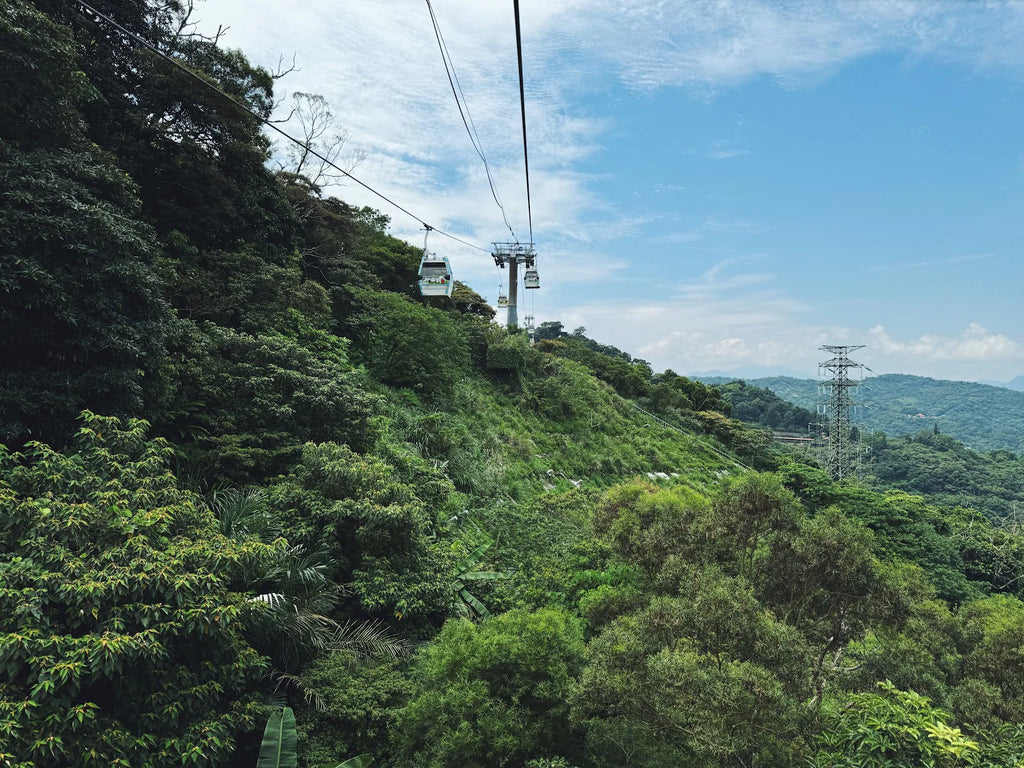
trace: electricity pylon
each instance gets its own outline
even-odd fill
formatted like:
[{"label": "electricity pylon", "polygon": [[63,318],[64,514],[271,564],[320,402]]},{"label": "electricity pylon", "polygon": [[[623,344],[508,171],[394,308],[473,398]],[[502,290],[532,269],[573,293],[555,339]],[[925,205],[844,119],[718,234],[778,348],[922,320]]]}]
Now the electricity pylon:
[{"label": "electricity pylon", "polygon": [[864,366],[849,359],[849,354],[863,348],[865,345],[849,346],[824,345],[818,349],[833,355],[830,359],[819,363],[819,392],[823,399],[818,405],[818,413],[821,417],[819,442],[824,466],[834,480],[840,480],[855,477],[858,447],[852,435],[853,425],[851,413],[856,405],[850,391],[860,383],[851,376],[851,371],[863,372]]}]

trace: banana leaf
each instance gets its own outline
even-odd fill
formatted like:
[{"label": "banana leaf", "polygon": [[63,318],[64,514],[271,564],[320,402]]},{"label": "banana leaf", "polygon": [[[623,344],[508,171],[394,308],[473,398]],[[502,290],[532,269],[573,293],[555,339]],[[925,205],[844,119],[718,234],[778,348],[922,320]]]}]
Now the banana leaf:
[{"label": "banana leaf", "polygon": [[296,768],[297,762],[297,736],[293,711],[288,707],[283,707],[272,714],[267,723],[257,762],[257,768]]}]

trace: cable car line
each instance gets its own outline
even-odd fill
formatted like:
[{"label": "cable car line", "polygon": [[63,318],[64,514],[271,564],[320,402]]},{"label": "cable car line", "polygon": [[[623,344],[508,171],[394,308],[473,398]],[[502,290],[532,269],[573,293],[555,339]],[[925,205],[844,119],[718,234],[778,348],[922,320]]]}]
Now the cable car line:
[{"label": "cable car line", "polygon": [[492,196],[502,215],[505,224],[514,239],[518,239],[509,221],[504,207],[498,194],[476,127],[469,109],[468,102],[463,91],[438,23],[430,0],[425,0],[427,5],[450,86],[461,118],[474,149],[482,161]]},{"label": "cable car line", "polygon": [[513,0],[515,22],[519,83],[522,120],[523,143],[526,185],[530,243],[533,244],[532,216],[529,173],[525,100],[521,31],[519,5],[519,0]]},{"label": "cable car line", "polygon": [[278,126],[249,107],[191,68],[165,53],[136,33],[128,29],[82,0],[76,0],[77,4],[98,18],[103,20],[143,46],[183,71],[203,85],[213,90],[260,122],[309,152],[309,153],[406,215],[415,220],[428,229],[459,243],[486,253],[490,253],[490,249],[483,248],[438,228],[432,226],[415,214],[337,165],[305,143],[288,133]]}]

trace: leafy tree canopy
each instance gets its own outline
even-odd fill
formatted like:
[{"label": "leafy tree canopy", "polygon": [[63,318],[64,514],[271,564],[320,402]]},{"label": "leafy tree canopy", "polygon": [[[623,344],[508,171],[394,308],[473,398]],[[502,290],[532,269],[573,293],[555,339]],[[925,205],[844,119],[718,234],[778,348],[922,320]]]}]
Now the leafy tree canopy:
[{"label": "leafy tree canopy", "polygon": [[122,422],[86,413],[71,452],[61,453],[34,442],[23,456],[0,450],[0,503],[6,511],[0,525],[0,750],[8,764],[18,766],[179,766],[185,763],[223,765],[232,754],[236,733],[255,724],[254,689],[266,662],[244,641],[243,630],[254,609],[244,596],[228,590],[231,574],[267,553],[265,545],[236,543],[219,535],[214,521],[191,493],[179,489],[166,464],[172,449],[163,441],[146,442],[144,422]]}]

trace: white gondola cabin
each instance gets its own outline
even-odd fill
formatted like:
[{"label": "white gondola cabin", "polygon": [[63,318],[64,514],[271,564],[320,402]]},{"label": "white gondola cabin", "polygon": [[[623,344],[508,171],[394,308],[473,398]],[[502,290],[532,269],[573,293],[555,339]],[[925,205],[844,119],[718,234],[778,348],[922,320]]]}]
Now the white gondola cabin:
[{"label": "white gondola cabin", "polygon": [[449,261],[446,257],[439,257],[424,251],[419,270],[418,281],[420,291],[422,296],[451,296],[454,288],[454,282]]},{"label": "white gondola cabin", "polygon": [[537,270],[532,268],[527,268],[524,274],[523,282],[526,289],[538,289],[540,286],[539,275]]}]

